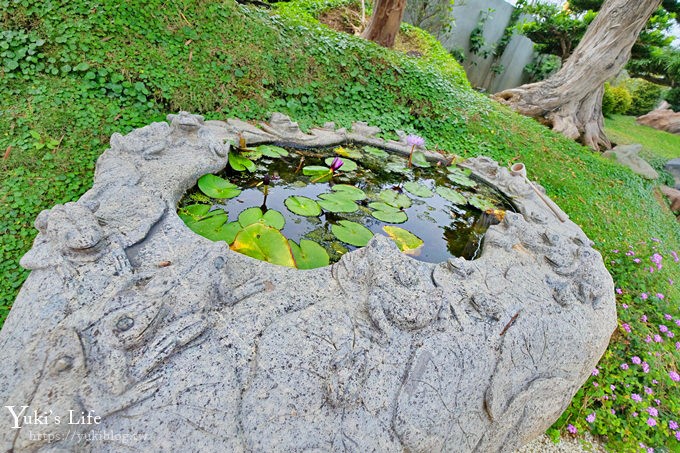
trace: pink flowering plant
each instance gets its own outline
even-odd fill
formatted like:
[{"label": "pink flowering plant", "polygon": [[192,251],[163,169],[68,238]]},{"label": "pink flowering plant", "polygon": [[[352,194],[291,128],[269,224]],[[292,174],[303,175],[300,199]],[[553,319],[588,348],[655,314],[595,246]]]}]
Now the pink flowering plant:
[{"label": "pink flowering plant", "polygon": [[680,259],[676,251],[664,250],[661,240],[654,239],[629,248],[611,251],[605,259],[615,284],[619,326],[613,335],[608,349],[586,383],[577,393],[570,406],[548,432],[553,437],[574,435],[587,431],[602,438],[613,451],[680,451],[680,296],[674,281],[680,275]]}]

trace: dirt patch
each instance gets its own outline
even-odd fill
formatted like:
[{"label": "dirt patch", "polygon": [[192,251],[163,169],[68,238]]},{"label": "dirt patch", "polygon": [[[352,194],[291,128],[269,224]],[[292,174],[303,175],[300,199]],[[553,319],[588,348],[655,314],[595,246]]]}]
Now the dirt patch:
[{"label": "dirt patch", "polygon": [[[319,22],[323,23],[333,30],[353,35],[360,35],[370,20],[370,16],[366,16],[366,22],[362,26],[361,17],[361,11],[356,8],[345,6],[338,8],[329,10],[321,14],[318,18]],[[397,34],[395,41],[394,49],[405,53],[414,57],[421,57],[425,52],[423,46],[415,35],[405,33],[401,31]],[[369,10],[366,14],[370,14]]]},{"label": "dirt patch", "polygon": [[348,7],[342,7],[327,11],[321,14],[318,19],[320,22],[337,31],[355,35],[359,35],[364,28],[361,23],[361,13]]}]

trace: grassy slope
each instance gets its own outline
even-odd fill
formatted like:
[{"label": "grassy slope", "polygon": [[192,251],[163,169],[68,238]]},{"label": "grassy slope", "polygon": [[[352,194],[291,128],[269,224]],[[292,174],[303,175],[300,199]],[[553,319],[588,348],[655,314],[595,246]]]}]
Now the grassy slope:
[{"label": "grassy slope", "polygon": [[[18,259],[29,247],[35,232],[30,224],[41,209],[75,199],[90,186],[94,159],[105,149],[111,132],[132,130],[180,109],[203,113],[210,118],[240,117],[246,119],[265,119],[272,110],[287,113],[306,127],[332,120],[344,127],[358,119],[390,131],[402,129],[425,136],[429,146],[466,156],[486,154],[505,164],[514,159],[525,162],[531,177],[545,186],[549,193],[602,248],[621,246],[654,236],[666,238],[672,248],[680,245],[680,232],[673,218],[654,201],[651,184],[626,170],[471,91],[460,68],[437,43],[416,30],[406,29],[430,47],[423,58],[411,58],[320,26],[302,10],[305,2],[296,2],[277,14],[244,8],[230,1],[181,2],[74,2],[56,7],[52,2],[39,2],[30,8],[10,6],[0,18],[4,29],[25,29],[46,41],[38,58],[44,69],[28,62],[1,77],[0,151],[12,146],[9,159],[3,161],[0,178],[2,303],[8,308],[26,274],[18,265]],[[38,149],[46,136],[60,142],[55,150]]]},{"label": "grassy slope", "polygon": [[605,125],[606,131],[611,140],[618,144],[624,144],[639,143],[643,145],[643,149],[648,152],[666,160],[680,157],[680,135],[677,135],[665,132],[646,126],[637,124],[634,116],[613,115],[612,117],[605,120]]}]

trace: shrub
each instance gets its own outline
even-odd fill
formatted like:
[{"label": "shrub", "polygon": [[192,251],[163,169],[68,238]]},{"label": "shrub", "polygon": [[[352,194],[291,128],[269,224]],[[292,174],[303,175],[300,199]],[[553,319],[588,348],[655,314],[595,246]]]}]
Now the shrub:
[{"label": "shrub", "polygon": [[665,100],[671,105],[672,110],[676,112],[680,112],[680,87],[676,87],[671,89],[667,92],[665,96]]},{"label": "shrub", "polygon": [[627,113],[636,116],[644,115],[654,109],[658,104],[661,99],[662,93],[662,87],[656,84],[643,80],[639,80],[631,93],[632,97],[632,104]]},{"label": "shrub", "polygon": [[631,108],[632,102],[632,96],[626,87],[622,86],[617,86],[613,87],[608,83],[606,83],[602,104],[602,111],[605,116],[609,116],[613,114],[624,114]]}]

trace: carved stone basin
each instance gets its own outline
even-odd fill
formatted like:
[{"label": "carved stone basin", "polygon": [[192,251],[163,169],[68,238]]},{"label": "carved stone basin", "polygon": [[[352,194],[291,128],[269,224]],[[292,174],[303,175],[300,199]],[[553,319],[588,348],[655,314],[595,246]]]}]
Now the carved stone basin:
[{"label": "carved stone basin", "polygon": [[223,242],[212,242],[189,231],[174,211],[180,197],[201,175],[223,169],[229,148],[224,141],[242,135],[250,145],[265,142],[327,147],[350,141],[408,154],[407,144],[375,138],[379,130],[357,122],[349,132],[329,124],[306,134],[280,113],[259,128],[237,120],[205,121],[199,116],[181,113],[122,136],[114,133],[110,148],[98,160],[93,187],[80,200],[42,212],[34,222],[39,234],[21,263],[31,271],[0,334],[0,399],[4,402],[0,430],[5,451],[441,451],[510,452],[543,432],[563,411],[603,354],[616,323],[613,283],[599,255],[579,227],[519,173],[513,174],[486,157],[467,160],[464,166],[511,198],[518,210],[488,230],[480,258],[470,262],[459,258],[436,264],[417,261],[399,252],[394,244],[380,235],[331,266],[305,271],[276,266],[232,252]]}]

